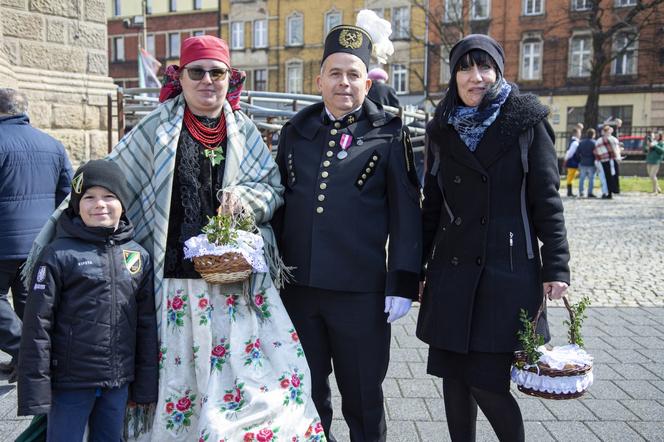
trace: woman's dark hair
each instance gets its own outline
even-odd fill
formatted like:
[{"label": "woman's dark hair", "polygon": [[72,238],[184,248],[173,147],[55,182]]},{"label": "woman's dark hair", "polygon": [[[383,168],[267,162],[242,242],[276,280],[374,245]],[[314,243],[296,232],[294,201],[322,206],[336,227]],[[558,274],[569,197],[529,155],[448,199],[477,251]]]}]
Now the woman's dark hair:
[{"label": "woman's dark hair", "polygon": [[445,96],[437,106],[434,119],[440,124],[446,123],[449,117],[453,112],[456,107],[463,104],[458,94],[456,78],[456,73],[462,68],[468,68],[474,65],[489,65],[495,70],[497,78],[495,83],[489,87],[482,101],[479,106],[480,110],[486,107],[500,92],[502,75],[495,62],[489,54],[482,50],[476,49],[470,51],[462,56],[456,66],[454,66]]}]

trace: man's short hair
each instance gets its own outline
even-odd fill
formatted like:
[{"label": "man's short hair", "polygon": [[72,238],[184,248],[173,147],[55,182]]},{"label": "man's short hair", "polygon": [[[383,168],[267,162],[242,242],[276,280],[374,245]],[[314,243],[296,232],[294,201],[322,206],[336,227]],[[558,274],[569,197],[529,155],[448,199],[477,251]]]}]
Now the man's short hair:
[{"label": "man's short hair", "polygon": [[586,132],[587,137],[590,138],[595,138],[596,134],[596,132],[594,128],[589,128]]},{"label": "man's short hair", "polygon": [[0,88],[0,114],[15,115],[26,113],[28,108],[28,101],[26,96],[24,93],[12,88]]}]

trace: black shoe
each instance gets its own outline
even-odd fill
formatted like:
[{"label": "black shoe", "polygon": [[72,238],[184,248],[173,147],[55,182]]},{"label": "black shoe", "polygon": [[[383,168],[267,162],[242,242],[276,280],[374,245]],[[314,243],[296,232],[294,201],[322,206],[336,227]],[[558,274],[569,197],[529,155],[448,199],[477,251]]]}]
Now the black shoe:
[{"label": "black shoe", "polygon": [[602,199],[612,199],[612,195],[608,194],[603,194],[601,198]]},{"label": "black shoe", "polygon": [[597,198],[597,196],[591,193],[587,195],[587,198]]}]

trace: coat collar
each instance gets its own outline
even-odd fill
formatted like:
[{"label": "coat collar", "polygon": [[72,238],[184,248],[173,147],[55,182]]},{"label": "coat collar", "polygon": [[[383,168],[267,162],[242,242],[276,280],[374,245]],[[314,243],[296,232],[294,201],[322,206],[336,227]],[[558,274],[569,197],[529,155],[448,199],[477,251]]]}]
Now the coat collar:
[{"label": "coat collar", "polygon": [[[289,123],[301,136],[309,140],[313,140],[317,134],[320,124],[311,124],[310,119],[315,118],[317,122],[321,122],[321,116],[324,112],[324,103],[320,102],[309,106],[299,111],[296,115],[292,117]],[[385,112],[382,106],[366,98],[362,107],[362,116],[368,119],[372,127],[379,127],[384,126],[391,122],[396,116]]]},{"label": "coat collar", "polygon": [[0,116],[0,124],[4,124],[23,125],[29,124],[30,122],[28,115],[24,113],[16,115],[10,115]]}]

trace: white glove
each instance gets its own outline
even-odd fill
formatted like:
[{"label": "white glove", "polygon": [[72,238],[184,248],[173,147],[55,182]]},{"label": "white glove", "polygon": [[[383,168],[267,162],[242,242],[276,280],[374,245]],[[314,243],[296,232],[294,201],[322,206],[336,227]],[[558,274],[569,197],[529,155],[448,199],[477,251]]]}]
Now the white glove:
[{"label": "white glove", "polygon": [[384,312],[389,314],[387,321],[388,323],[392,323],[408,313],[412,303],[411,299],[395,296],[387,296],[385,299],[385,308]]}]

